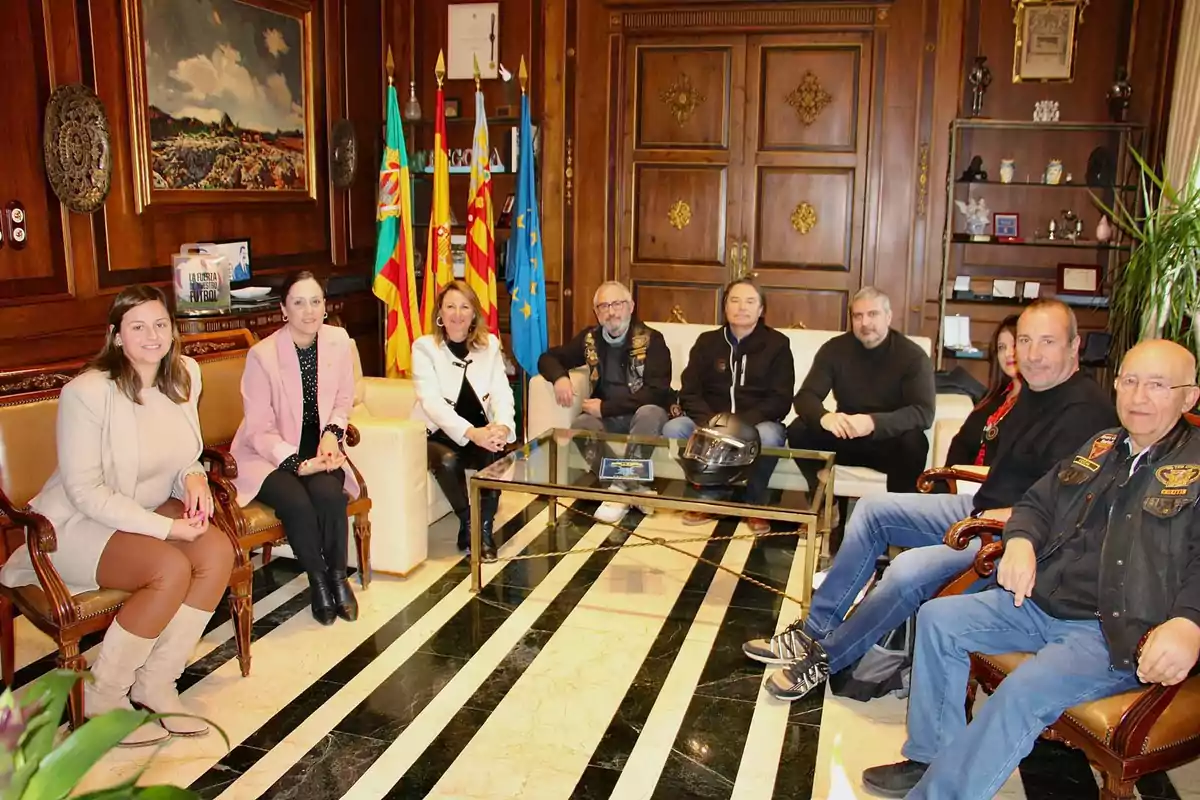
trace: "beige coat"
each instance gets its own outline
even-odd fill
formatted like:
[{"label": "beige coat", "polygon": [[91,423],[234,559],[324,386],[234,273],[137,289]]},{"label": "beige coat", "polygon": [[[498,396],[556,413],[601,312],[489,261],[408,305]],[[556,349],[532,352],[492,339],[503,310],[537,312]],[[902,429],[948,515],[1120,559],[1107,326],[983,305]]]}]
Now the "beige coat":
[{"label": "beige coat", "polygon": [[[109,537],[117,530],[166,539],[173,520],[141,506],[134,498],[139,470],[139,440],[134,405],[104,373],[90,370],[76,377],[62,389],[57,416],[57,445],[58,467],[30,505],[55,525],[58,547],[50,559],[73,594],[97,588],[96,569]],[[194,360],[184,356],[185,365],[191,377],[191,394],[184,406],[185,415],[195,433],[195,449],[191,463],[175,477],[172,496],[182,499],[185,495],[184,478],[191,473],[204,471],[198,460],[202,445],[197,408],[201,387],[200,369]],[[0,583],[12,587],[38,583],[25,545],[17,549],[0,572]]]}]

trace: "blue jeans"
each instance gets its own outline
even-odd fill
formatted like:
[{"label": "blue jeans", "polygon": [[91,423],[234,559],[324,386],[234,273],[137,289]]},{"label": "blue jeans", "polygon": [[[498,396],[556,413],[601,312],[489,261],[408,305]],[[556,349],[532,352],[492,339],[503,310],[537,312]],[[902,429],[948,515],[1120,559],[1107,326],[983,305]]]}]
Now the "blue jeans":
[{"label": "blue jeans", "polygon": [[[931,766],[907,798],[992,798],[1034,744],[1040,733],[1069,707],[1134,689],[1141,685],[1134,671],[1109,669],[1110,654],[1097,620],[1062,620],[1049,616],[1029,600],[1014,608],[1012,594],[999,588],[972,595],[938,598],[926,604],[919,613],[908,719],[908,740],[901,751],[906,758]],[[969,652],[992,654],[1011,652],[1036,653],[1008,676],[968,726],[965,714],[965,697],[969,674]]]},{"label": "blue jeans", "polygon": [[[742,499],[747,503],[760,503],[764,501],[769,482],[777,459],[760,455],[748,477],[746,489]],[[779,448],[784,446],[786,432],[781,422],[766,420],[755,425],[763,448]],[[662,434],[665,438],[687,440],[696,428],[696,422],[686,415],[669,420],[662,428]]]},{"label": "blue jeans", "polygon": [[[821,586],[814,594],[805,625],[806,632],[821,642],[829,657],[830,672],[837,672],[854,663],[885,634],[897,627],[948,581],[970,567],[979,542],[961,552],[940,544],[950,526],[969,515],[974,505],[970,496],[946,494],[890,494],[861,498],[850,518],[841,546]],[[883,577],[846,620],[855,598],[873,576],[877,559],[891,546],[914,548],[901,553],[884,573]]]}]

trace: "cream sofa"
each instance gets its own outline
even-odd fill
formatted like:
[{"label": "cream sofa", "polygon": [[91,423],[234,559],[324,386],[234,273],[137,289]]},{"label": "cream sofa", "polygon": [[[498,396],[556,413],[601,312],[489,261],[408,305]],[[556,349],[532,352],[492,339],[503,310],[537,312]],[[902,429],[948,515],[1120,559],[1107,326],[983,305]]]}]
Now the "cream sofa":
[{"label": "cream sofa", "polygon": [[[580,412],[581,398],[591,395],[586,369],[580,368],[570,372],[577,399],[571,408],[560,407],[555,401],[552,386],[539,375],[530,380],[527,430],[531,436],[552,428],[569,428],[572,421]],[[934,422],[927,434],[931,442],[928,466],[942,464],[951,439],[971,411],[972,403],[968,396],[959,394],[938,394]],[[649,326],[662,333],[672,355],[672,386],[678,390],[692,345],[699,334],[713,328],[708,325],[650,322]],[[882,473],[862,467],[835,466],[834,483],[836,496],[860,497],[873,493],[886,491],[886,479]],[[815,354],[821,345],[842,332],[804,329],[783,329],[791,342],[795,362],[797,391],[810,368]],[[932,343],[928,337],[909,336],[929,354]],[[824,400],[826,407],[833,411],[837,407],[832,394]],[[795,412],[790,412],[784,423],[794,420]]]}]

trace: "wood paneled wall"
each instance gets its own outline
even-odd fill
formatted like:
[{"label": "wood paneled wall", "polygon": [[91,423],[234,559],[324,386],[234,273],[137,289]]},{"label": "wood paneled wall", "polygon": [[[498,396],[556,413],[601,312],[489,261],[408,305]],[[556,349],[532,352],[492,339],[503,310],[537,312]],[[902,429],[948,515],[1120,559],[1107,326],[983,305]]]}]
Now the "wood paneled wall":
[{"label": "wood paneled wall", "polygon": [[[5,4],[5,23],[0,29],[0,102],[1,206],[14,198],[24,203],[28,216],[28,247],[0,247],[0,367],[74,358],[95,352],[113,293],[138,281],[170,284],[170,257],[183,242],[250,237],[256,274],[304,267],[322,274],[369,274],[373,268],[375,188],[382,114],[382,0],[287,0],[291,5],[312,9],[312,70],[316,198],[305,202],[182,206],[151,205],[139,213],[135,198],[128,82],[129,46],[124,33],[126,0],[12,0]],[[112,189],[102,209],[91,215],[67,212],[52,193],[43,168],[41,133],[44,110],[53,88],[78,81],[92,87],[105,105],[112,134]],[[357,180],[348,191],[334,190],[328,178],[327,136],[332,124],[343,116],[355,121],[360,159]],[[356,321],[368,370],[378,360],[374,316]]]},{"label": "wood paneled wall", "polygon": [[[970,97],[964,75],[976,52],[986,54],[994,76],[984,107],[988,116],[1030,119],[1036,100],[1058,99],[1064,119],[1106,120],[1105,94],[1119,64],[1128,64],[1135,93],[1131,119],[1147,125],[1147,146],[1152,156],[1165,129],[1175,25],[1180,0],[1091,0],[1080,32],[1076,79],[1070,84],[1012,84],[1011,75],[1014,36],[1013,11],[1008,0],[897,0],[892,3],[827,3],[832,9],[868,5],[880,10],[887,43],[881,55],[882,87],[873,116],[871,138],[879,147],[870,160],[874,191],[867,199],[862,256],[862,282],[875,284],[892,295],[896,326],[907,331],[932,333],[925,312],[929,299],[936,301],[940,269],[949,124]],[[613,246],[618,213],[612,169],[618,150],[619,128],[612,123],[618,111],[617,85],[622,79],[622,13],[662,8],[664,16],[698,9],[763,8],[763,4],[733,0],[699,0],[685,4],[653,0],[544,0],[547,9],[563,6],[567,22],[567,84],[574,87],[564,106],[566,151],[571,152],[571,203],[562,205],[565,242],[564,262],[570,265],[569,297],[564,297],[564,321],[573,329],[592,320],[591,294],[602,280],[616,278]],[[544,172],[568,169],[566,162],[546,162]],[[782,15],[789,6],[811,4],[770,4]]]}]

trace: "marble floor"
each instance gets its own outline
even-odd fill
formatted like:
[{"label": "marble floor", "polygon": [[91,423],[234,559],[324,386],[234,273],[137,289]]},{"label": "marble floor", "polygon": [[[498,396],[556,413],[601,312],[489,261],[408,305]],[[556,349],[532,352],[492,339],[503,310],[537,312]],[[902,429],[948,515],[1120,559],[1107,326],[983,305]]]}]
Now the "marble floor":
[{"label": "marble floor", "polygon": [[[174,740],[157,752],[115,751],[86,777],[84,789],[97,790],[143,772],[141,782],[187,785],[206,798],[533,798],[868,798],[858,783],[862,768],[898,759],[904,732],[905,701],[889,697],[866,704],[820,694],[790,706],[773,700],[761,688],[765,672],[739,652],[744,639],[785,626],[796,614],[790,603],[712,566],[662,547],[627,547],[486,565],[484,593],[471,595],[466,563],[453,548],[453,521],[444,518],[431,528],[431,559],[405,579],[380,576],[359,596],[361,619],[322,629],[309,615],[307,581],[290,559],[278,558],[255,571],[253,672],[240,677],[227,611],[218,611],[180,684],[188,703],[223,726],[232,749],[217,736]],[[793,537],[709,541],[704,537],[746,532],[727,520],[685,530],[667,513],[645,518],[634,510],[624,522],[639,532],[678,542],[680,548],[800,594],[804,544]],[[605,544],[610,530],[579,515],[561,512],[557,527],[548,529],[545,503],[505,494],[499,518],[501,555],[589,549]],[[1096,777],[1083,758],[1061,746],[1040,743],[1000,794],[1011,800],[1096,797]],[[18,686],[52,666],[50,641],[18,619]],[[1141,798],[1200,798],[1200,767],[1195,765],[1141,782]]]}]

